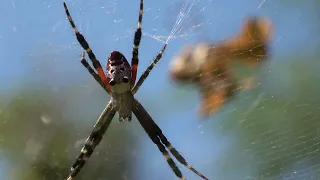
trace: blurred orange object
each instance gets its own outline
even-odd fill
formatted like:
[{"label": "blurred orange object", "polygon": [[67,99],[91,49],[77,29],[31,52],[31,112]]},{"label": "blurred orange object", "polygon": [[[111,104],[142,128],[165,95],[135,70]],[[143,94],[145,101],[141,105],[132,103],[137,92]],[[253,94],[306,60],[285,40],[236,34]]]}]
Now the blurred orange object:
[{"label": "blurred orange object", "polygon": [[202,103],[199,112],[202,117],[209,116],[213,114],[223,106],[225,102],[234,96],[236,91],[240,89],[247,89],[254,85],[252,85],[254,80],[251,80],[249,86],[248,85],[244,88],[239,85],[234,78],[229,63],[233,61],[238,61],[250,67],[255,66],[268,58],[269,48],[268,49],[269,40],[272,34],[271,22],[267,18],[257,17],[248,17],[245,21],[239,33],[235,36],[224,41],[213,44],[207,43],[199,43],[195,45],[187,45],[172,59],[169,70],[172,78],[175,82],[186,83],[196,83],[200,90],[202,97]]}]

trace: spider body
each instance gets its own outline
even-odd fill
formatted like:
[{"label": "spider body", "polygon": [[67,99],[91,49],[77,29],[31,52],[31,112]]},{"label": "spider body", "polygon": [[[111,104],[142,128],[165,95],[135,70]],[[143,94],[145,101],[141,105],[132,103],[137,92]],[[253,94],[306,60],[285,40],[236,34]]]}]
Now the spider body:
[{"label": "spider body", "polygon": [[131,67],[128,62],[124,55],[121,52],[117,51],[113,51],[110,55],[108,59],[106,73],[107,71],[106,75],[109,81],[109,83],[112,87],[111,88],[112,93],[111,94],[111,102],[118,113],[120,122],[127,121],[125,120],[131,121],[132,117],[132,113],[133,99],[134,99],[133,95],[131,91],[131,87],[130,82],[132,78],[131,77]]},{"label": "spider body", "polygon": [[131,67],[128,62],[124,55],[121,52],[117,51],[113,51],[110,55],[108,59],[107,66],[107,76],[109,80],[109,84],[113,87],[113,91],[117,93],[122,93],[128,91],[130,91],[130,87],[129,80],[131,80]]},{"label": "spider body", "polygon": [[[72,27],[79,43],[85,51],[82,54],[80,59],[82,64],[107,93],[111,97],[109,102],[99,117],[84,145],[72,166],[67,180],[70,180],[78,174],[94,151],[95,147],[99,144],[108,128],[117,111],[119,116],[119,121],[131,121],[133,112],[142,127],[152,141],[163,155],[171,169],[180,180],[185,180],[181,172],[171,157],[169,151],[180,163],[203,179],[207,180],[207,178],[187,163],[185,159],[180,154],[171,144],[145,109],[134,96],[155,65],[161,58],[163,53],[166,48],[167,44],[164,44],[158,55],[154,58],[152,62],[144,72],[136,83],[136,79],[139,57],[138,59],[139,45],[141,40],[142,34],[141,26],[143,10],[143,0],[140,0],[140,8],[138,22],[138,26],[134,36],[134,40],[132,54],[131,67],[122,53],[118,51],[113,51],[109,56],[105,74],[100,63],[97,59],[89,45],[82,34],[77,29],[72,19],[66,4],[64,3],[65,12]],[[85,52],[87,53],[94,69],[88,63],[85,58]]]},{"label": "spider body", "polygon": [[127,121],[125,120],[131,121],[132,117],[132,110],[134,99],[133,95],[131,91],[127,91],[119,94],[117,93],[112,93],[111,98],[111,100],[110,100],[113,105],[115,109],[118,113],[120,122]]}]

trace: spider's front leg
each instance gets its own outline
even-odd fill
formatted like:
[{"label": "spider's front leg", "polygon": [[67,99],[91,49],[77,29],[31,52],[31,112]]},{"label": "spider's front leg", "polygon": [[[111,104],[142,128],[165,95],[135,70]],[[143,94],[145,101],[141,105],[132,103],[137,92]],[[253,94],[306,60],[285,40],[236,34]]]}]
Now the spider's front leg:
[{"label": "spider's front leg", "polygon": [[167,162],[172,170],[180,180],[184,180],[185,179],[183,176],[181,172],[173,160],[168,152],[165,148],[165,146],[161,143],[159,138],[153,131],[149,125],[148,120],[152,119],[151,118],[150,116],[139,102],[135,99],[134,100],[134,104],[132,110],[141,125],[152,141],[156,144],[158,148],[165,158],[166,158]]},{"label": "spider's front leg", "polygon": [[66,180],[70,180],[78,174],[88,159],[92,154],[95,148],[100,142],[102,138],[109,126],[116,112],[114,108],[111,103],[109,103],[104,110],[98,119],[95,125],[93,130],[87,139],[84,146],[81,150],[80,154],[77,156],[76,160],[71,167],[71,168],[68,179]]},{"label": "spider's front leg", "polygon": [[170,143],[162,132],[162,131],[153,120],[151,117],[141,104],[135,99],[134,100],[134,104],[132,110],[139,122],[150,138],[158,147],[161,152],[166,159],[169,165],[176,175],[180,180],[183,180],[184,178],[181,172],[172,159],[168,152],[165,148],[166,147],[177,160],[186,167],[203,179],[208,180],[208,178],[207,178],[190,165],[189,165],[183,157]]}]

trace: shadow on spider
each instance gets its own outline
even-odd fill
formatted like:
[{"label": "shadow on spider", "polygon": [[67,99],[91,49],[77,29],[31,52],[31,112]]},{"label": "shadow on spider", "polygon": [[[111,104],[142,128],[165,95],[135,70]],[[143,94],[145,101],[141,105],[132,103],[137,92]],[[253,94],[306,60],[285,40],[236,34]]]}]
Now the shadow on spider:
[{"label": "shadow on spider", "polygon": [[[140,0],[140,9],[139,13],[138,26],[134,36],[134,43],[132,52],[131,67],[127,60],[121,52],[117,51],[112,51],[107,61],[106,75],[100,63],[82,34],[78,30],[72,19],[66,4],[64,3],[65,12],[72,27],[79,43],[85,51],[82,54],[80,59],[82,64],[94,78],[106,91],[111,97],[110,101],[98,119],[91,133],[87,139],[84,146],[72,166],[67,180],[73,179],[80,171],[93,152],[95,148],[100,142],[103,136],[107,130],[116,112],[118,112],[120,121],[131,121],[133,112],[140,124],[152,141],[158,148],[177,177],[182,180],[185,179],[173,160],[170,155],[169,152],[182,164],[203,179],[208,179],[186,162],[186,161],[180,154],[171,144],[145,109],[134,97],[134,95],[141,86],[157,62],[161,59],[162,55],[166,48],[167,44],[165,44],[157,55],[135,84],[139,60],[138,56],[140,43],[142,35],[141,25],[143,12],[143,0]],[[93,69],[85,59],[85,52],[87,53],[92,63]]]}]

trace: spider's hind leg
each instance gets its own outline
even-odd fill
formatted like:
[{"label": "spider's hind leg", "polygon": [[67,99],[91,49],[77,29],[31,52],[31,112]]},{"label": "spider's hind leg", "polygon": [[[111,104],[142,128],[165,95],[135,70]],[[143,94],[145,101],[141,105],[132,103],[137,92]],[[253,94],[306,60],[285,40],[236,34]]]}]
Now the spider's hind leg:
[{"label": "spider's hind leg", "polygon": [[139,60],[138,53],[139,55],[139,46],[141,41],[142,35],[142,26],[143,8],[143,0],[140,0],[140,7],[138,21],[137,29],[136,29],[134,37],[134,41],[132,54],[132,58],[131,63],[132,73],[131,78],[132,76],[131,83],[131,87],[133,87],[135,83],[136,79],[138,66]]},{"label": "spider's hind leg", "polygon": [[[106,76],[100,63],[97,59],[91,48],[90,48],[88,43],[85,38],[79,31],[76,26],[72,18],[67,6],[65,2],[63,3],[65,11],[65,12],[68,18],[68,20],[70,24],[73,29],[76,36],[77,40],[82,47],[87,53],[91,61],[93,66],[96,70],[100,78],[101,78],[107,89],[110,89],[112,88]],[[111,90],[107,90],[109,91]]]},{"label": "spider's hind leg", "polygon": [[86,59],[85,58],[85,51],[83,51],[80,57],[80,60],[82,64],[88,71],[92,76],[100,85],[101,87],[105,89],[105,90],[109,95],[111,94],[111,90],[108,88],[100,77],[93,69],[88,63]]},{"label": "spider's hind leg", "polygon": [[134,95],[142,85],[143,83],[149,75],[149,74],[155,65],[159,62],[162,57],[165,50],[167,46],[167,44],[165,43],[162,48],[157,55],[153,60],[152,62],[143,73],[140,77],[133,89],[132,92]]}]

